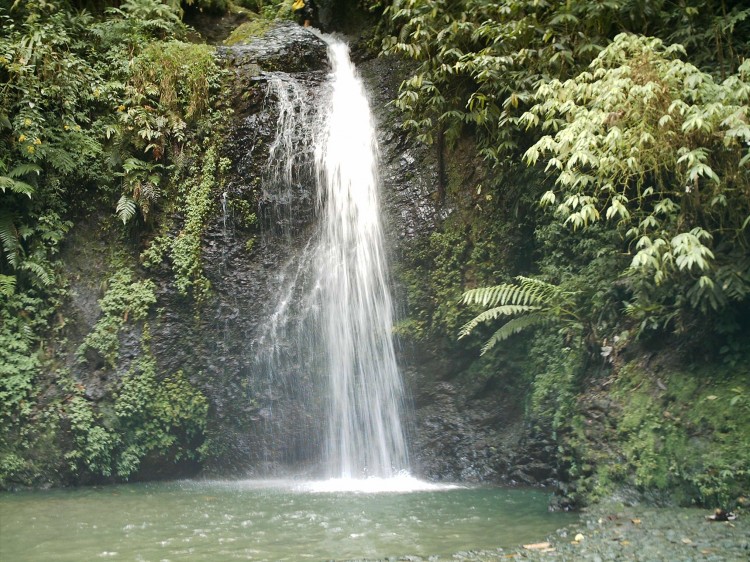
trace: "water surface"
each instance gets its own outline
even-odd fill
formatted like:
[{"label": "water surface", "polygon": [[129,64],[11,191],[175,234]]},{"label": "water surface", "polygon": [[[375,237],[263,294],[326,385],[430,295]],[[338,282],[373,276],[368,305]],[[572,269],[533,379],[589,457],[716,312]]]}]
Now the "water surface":
[{"label": "water surface", "polygon": [[336,486],[288,481],[186,482],[137,484],[90,488],[0,494],[0,560],[19,562],[114,560],[157,561],[189,560],[194,561],[251,560],[284,561],[371,558],[405,555],[446,555],[468,549],[507,547],[538,540],[572,520],[570,515],[547,513],[547,494],[536,490],[426,486],[422,491],[373,493],[352,491],[332,491]]}]

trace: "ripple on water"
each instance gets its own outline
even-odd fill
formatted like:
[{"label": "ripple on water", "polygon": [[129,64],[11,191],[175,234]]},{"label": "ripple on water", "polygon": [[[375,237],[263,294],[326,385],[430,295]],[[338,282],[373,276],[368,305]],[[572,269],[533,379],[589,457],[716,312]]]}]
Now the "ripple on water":
[{"label": "ripple on water", "polygon": [[117,486],[98,490],[53,491],[41,493],[0,494],[0,532],[3,538],[2,559],[17,562],[75,562],[105,558],[136,560],[173,560],[188,557],[193,562],[238,559],[275,560],[378,558],[407,555],[448,555],[462,550],[506,546],[535,541],[569,522],[568,516],[546,513],[546,494],[536,491],[462,487],[420,483],[415,479],[402,479],[397,484],[369,480],[359,481],[188,482]]}]

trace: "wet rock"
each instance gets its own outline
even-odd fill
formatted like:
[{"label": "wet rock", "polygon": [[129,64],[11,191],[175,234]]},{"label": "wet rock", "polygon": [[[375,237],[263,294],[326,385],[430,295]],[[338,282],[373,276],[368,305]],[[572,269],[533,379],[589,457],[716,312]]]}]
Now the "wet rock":
[{"label": "wet rock", "polygon": [[439,227],[440,210],[437,194],[437,170],[435,149],[407,138],[400,126],[402,114],[389,103],[397,96],[400,82],[407,77],[411,67],[408,63],[394,58],[385,57],[364,61],[358,68],[366,85],[376,125],[380,155],[380,175],[384,221],[389,242],[388,247],[393,249],[394,259],[398,259],[401,245],[417,237],[428,236]]},{"label": "wet rock", "polygon": [[219,47],[218,54],[229,66],[240,71],[244,69],[256,75],[258,71],[280,71],[288,73],[294,73],[325,70],[329,67],[326,56],[327,48],[325,43],[315,32],[291,22],[275,22],[258,36],[249,37],[246,42],[228,47]]}]

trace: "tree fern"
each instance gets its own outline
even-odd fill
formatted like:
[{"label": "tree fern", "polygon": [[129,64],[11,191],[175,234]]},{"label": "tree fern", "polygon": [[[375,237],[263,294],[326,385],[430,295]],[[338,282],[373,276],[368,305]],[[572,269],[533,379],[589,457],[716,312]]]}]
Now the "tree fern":
[{"label": "tree fern", "polygon": [[500,327],[485,343],[480,350],[482,355],[492,348],[499,342],[503,341],[516,334],[528,328],[548,324],[552,321],[550,317],[542,312],[535,312],[516,317],[511,319]]},{"label": "tree fern", "polygon": [[577,292],[564,291],[561,287],[537,279],[519,276],[516,283],[506,283],[491,287],[485,287],[468,290],[462,295],[461,303],[468,305],[478,305],[488,308],[463,325],[459,332],[459,339],[468,336],[478,325],[492,322],[502,317],[513,317],[500,327],[482,347],[482,354],[509,337],[531,327],[557,322],[566,322],[572,325],[578,322],[574,299]]}]

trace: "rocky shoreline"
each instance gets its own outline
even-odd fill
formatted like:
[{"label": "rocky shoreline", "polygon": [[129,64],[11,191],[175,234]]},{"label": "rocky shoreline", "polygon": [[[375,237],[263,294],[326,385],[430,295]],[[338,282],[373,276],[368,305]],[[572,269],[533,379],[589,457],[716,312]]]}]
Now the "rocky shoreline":
[{"label": "rocky shoreline", "polygon": [[381,559],[382,561],[435,562],[447,560],[481,562],[491,562],[503,560],[548,561],[584,561],[597,562],[620,561],[657,562],[679,561],[744,562],[750,559],[750,519],[747,514],[740,514],[735,521],[717,522],[706,520],[711,511],[694,508],[625,507],[617,504],[603,504],[586,509],[577,522],[560,529],[542,542],[505,549],[459,552],[449,556],[408,556]]}]

